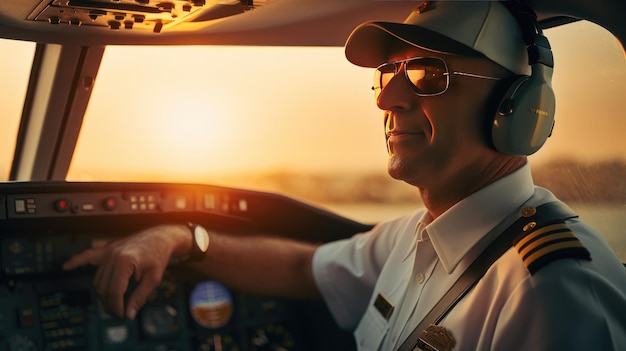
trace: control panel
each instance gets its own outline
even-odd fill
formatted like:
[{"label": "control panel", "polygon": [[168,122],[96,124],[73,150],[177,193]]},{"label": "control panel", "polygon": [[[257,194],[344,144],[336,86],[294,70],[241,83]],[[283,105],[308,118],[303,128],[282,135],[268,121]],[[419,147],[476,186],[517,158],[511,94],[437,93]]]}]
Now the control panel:
[{"label": "control panel", "polygon": [[111,30],[140,31],[158,33],[184,22],[201,22],[210,21],[237,15],[264,5],[270,0],[254,1],[250,0],[232,1],[175,0],[42,0],[37,7],[29,16],[28,20],[47,22],[53,25],[68,25],[76,27],[83,26],[110,28]]},{"label": "control panel", "polygon": [[367,230],[370,226],[355,222],[318,208],[280,195],[203,185],[135,183],[2,183],[0,189],[0,351],[61,350],[136,350],[145,351],[204,350],[349,350],[353,348],[351,335],[337,329],[322,301],[296,301],[248,295],[230,289],[190,270],[183,265],[170,264],[159,287],[152,292],[146,304],[133,321],[115,319],[103,309],[92,287],[95,268],[86,267],[70,272],[61,270],[61,264],[71,256],[87,248],[100,246],[150,225],[166,222],[196,221],[209,228],[241,236],[269,233],[311,242],[324,242]]}]

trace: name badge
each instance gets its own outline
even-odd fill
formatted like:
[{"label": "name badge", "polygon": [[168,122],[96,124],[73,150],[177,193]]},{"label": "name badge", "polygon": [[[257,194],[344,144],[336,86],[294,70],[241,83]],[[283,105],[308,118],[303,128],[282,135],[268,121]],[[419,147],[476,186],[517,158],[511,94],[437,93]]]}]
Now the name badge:
[{"label": "name badge", "polygon": [[383,317],[388,321],[392,314],[395,307],[393,303],[383,294],[379,293],[375,301],[374,302],[374,306]]}]

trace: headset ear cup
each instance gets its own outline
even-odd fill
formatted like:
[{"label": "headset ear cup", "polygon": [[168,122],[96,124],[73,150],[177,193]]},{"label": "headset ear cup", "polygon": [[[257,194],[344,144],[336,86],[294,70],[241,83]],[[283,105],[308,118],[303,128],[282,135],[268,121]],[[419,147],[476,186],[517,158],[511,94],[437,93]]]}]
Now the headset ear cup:
[{"label": "headset ear cup", "polygon": [[550,84],[552,73],[552,68],[536,62],[532,67],[532,73],[530,77],[523,77],[516,80],[509,88],[499,103],[491,128],[491,141],[494,148],[503,153],[514,155],[530,155],[537,151],[545,142],[550,135],[554,124],[555,102],[555,96]]}]

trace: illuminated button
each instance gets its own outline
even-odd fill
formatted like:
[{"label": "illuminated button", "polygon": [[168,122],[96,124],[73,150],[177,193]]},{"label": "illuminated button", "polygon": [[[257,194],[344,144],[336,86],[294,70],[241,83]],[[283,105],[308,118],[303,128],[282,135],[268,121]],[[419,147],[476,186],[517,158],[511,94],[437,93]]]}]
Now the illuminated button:
[{"label": "illuminated button", "polygon": [[26,199],[26,210],[28,214],[32,214],[36,213],[36,206],[35,199],[33,198],[28,198],[30,199]]},{"label": "illuminated button", "polygon": [[117,205],[117,203],[116,199],[112,197],[107,197],[103,202],[103,206],[106,210],[111,211],[115,209]]},{"label": "illuminated button", "polygon": [[84,203],[82,206],[82,210],[86,212],[89,212],[94,210],[95,208],[94,204],[92,203]]},{"label": "illuminated button", "polygon": [[16,199],[15,202],[15,212],[18,213],[26,213],[26,203],[24,199]]},{"label": "illuminated button", "polygon": [[175,199],[175,205],[176,209],[186,209],[187,207],[187,199],[184,197],[179,197]]},{"label": "illuminated button", "polygon": [[215,209],[216,207],[216,197],[212,194],[205,194],[204,197],[204,208],[207,209]]},{"label": "illuminated button", "polygon": [[246,200],[244,199],[240,199],[238,205],[239,203],[239,211],[243,212],[247,212],[248,208],[248,205]]},{"label": "illuminated button", "polygon": [[70,209],[70,205],[69,201],[63,198],[61,199],[56,200],[55,205],[56,210],[60,212],[65,212],[69,210]]},{"label": "illuminated button", "polygon": [[14,201],[15,209],[16,214],[32,214],[36,213],[36,203],[34,198],[28,198],[26,199],[17,199]]}]

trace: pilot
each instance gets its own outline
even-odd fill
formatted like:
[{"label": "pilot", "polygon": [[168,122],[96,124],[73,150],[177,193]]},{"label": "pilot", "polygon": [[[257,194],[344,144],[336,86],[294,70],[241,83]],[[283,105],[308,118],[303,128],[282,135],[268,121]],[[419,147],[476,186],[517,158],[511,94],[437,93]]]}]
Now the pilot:
[{"label": "pilot", "polygon": [[[550,83],[553,65],[549,44],[536,24],[532,12],[515,2],[467,1],[419,2],[404,23],[368,22],[354,29],[344,49],[349,62],[374,69],[374,97],[384,116],[389,175],[418,188],[425,208],[375,226],[371,231],[320,246],[268,236],[240,238],[211,230],[208,234],[198,225],[176,224],[154,226],[103,247],[87,250],[66,261],[64,268],[70,270],[86,264],[98,265],[94,284],[103,303],[115,316],[132,320],[162,276],[171,258],[187,259],[190,266],[232,288],[246,292],[298,298],[323,298],[340,327],[353,331],[359,350],[482,350],[626,350],[626,270],[599,234],[580,220],[548,190],[534,186],[527,157],[538,150],[553,130],[554,98]],[[436,304],[477,261],[485,261],[485,272],[472,278],[465,293],[450,295],[456,303]],[[515,231],[501,253],[490,245]],[[137,283],[128,300],[123,300],[131,278]],[[191,231],[205,238],[199,249]],[[428,313],[437,306],[442,310],[433,319]],[[550,210],[543,210],[546,203],[557,204]]]}]

